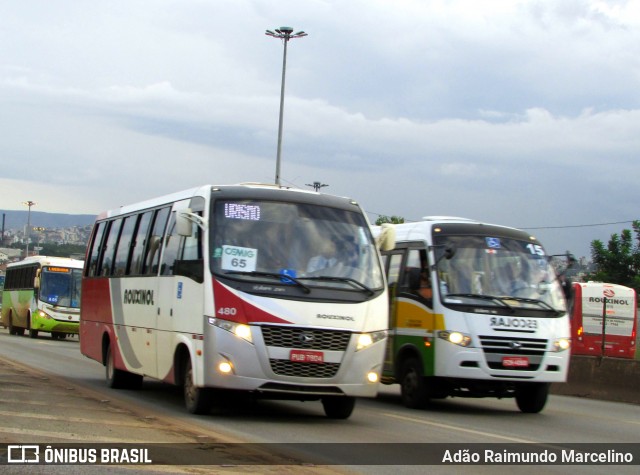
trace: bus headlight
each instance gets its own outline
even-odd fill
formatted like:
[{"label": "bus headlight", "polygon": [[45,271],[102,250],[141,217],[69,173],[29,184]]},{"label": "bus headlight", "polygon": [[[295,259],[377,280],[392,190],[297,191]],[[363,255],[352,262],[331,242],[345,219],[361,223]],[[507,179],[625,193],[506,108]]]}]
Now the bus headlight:
[{"label": "bus headlight", "polygon": [[234,334],[236,336],[250,343],[252,343],[251,329],[249,325],[244,324],[216,318],[210,317],[208,320],[210,324],[224,330]]},{"label": "bus headlight", "polygon": [[37,315],[39,318],[48,319],[52,319],[52,317],[43,311],[42,310],[38,310]]},{"label": "bus headlight", "polygon": [[377,342],[385,339],[387,335],[387,331],[386,330],[382,331],[379,331],[367,333],[357,334],[357,342],[356,351],[366,348],[372,345]]},{"label": "bus headlight", "polygon": [[439,331],[438,336],[439,338],[449,342],[463,347],[468,347],[471,343],[471,337],[463,333],[456,331]]},{"label": "bus headlight", "polygon": [[554,352],[558,352],[565,351],[569,349],[571,345],[571,340],[568,338],[560,338],[553,341],[553,350]]}]

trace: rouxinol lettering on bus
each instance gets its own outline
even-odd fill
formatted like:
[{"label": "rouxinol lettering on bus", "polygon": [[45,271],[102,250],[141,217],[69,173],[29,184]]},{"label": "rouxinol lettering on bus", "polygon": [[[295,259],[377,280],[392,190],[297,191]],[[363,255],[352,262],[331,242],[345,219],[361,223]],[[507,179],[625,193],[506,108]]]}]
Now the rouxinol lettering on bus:
[{"label": "rouxinol lettering on bus", "polygon": [[68,258],[39,256],[34,256],[7,265],[5,284],[2,294],[2,325],[9,328],[9,333],[13,335],[23,335],[26,329],[30,337],[36,338],[40,332],[50,332],[53,338],[64,338],[68,335],[77,334],[79,330],[80,310],[80,297],[83,261]]},{"label": "rouxinol lettering on bus", "polygon": [[403,403],[409,407],[423,407],[432,399],[449,397],[514,397],[520,410],[529,413],[541,412],[546,402],[550,383],[566,381],[569,360],[570,332],[565,299],[559,281],[542,245],[527,233],[515,229],[458,218],[434,217],[419,222],[396,225],[396,248],[383,254],[391,295],[390,334],[388,341],[382,383],[400,383]]},{"label": "rouxinol lettering on bus", "polygon": [[579,355],[605,356],[634,359],[636,350],[637,322],[637,308],[636,293],[634,289],[620,285],[597,282],[573,283],[574,296],[571,317],[572,339],[572,354]]},{"label": "rouxinol lettering on bus", "polygon": [[350,199],[268,185],[206,186],[112,210],[98,217],[88,247],[83,283],[83,310],[80,345],[83,354],[106,365],[106,382],[112,387],[139,387],[144,376],[183,386],[187,411],[200,414],[209,410],[212,392],[218,389],[243,390],[258,397],[303,400],[320,400],[328,418],[349,418],[357,396],[376,396],[382,366],[388,322],[388,296],[379,253],[360,205]]}]

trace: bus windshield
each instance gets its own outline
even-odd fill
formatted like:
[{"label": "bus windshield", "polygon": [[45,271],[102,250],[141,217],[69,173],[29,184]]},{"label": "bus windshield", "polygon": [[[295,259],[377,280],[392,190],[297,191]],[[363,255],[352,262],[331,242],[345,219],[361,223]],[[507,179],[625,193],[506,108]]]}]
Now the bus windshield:
[{"label": "bus windshield", "polygon": [[444,305],[471,305],[475,307],[499,307],[505,310],[524,309],[546,311],[557,317],[565,312],[566,308],[562,290],[554,270],[540,245],[512,238],[471,235],[451,236],[435,236],[437,268]]},{"label": "bus windshield", "polygon": [[245,281],[263,281],[271,279],[275,282],[297,284],[307,292],[314,287],[332,288],[362,292],[369,292],[383,288],[383,277],[374,243],[367,223],[361,214],[347,210],[301,203],[251,200],[216,200],[212,230],[212,269],[215,274]]},{"label": "bus windshield", "polygon": [[65,267],[53,267],[49,266],[42,269],[39,295],[39,299],[44,302],[54,305],[75,308],[80,308],[80,301],[82,269],[73,269]]}]

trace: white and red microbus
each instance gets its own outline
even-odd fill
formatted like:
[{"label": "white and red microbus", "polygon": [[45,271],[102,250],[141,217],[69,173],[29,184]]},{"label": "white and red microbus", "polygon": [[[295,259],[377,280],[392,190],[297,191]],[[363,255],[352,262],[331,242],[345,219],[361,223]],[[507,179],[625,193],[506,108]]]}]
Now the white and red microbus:
[{"label": "white and red microbus", "polygon": [[573,283],[574,294],[571,323],[572,329],[572,354],[616,357],[633,359],[635,357],[637,329],[637,310],[636,293],[634,289],[620,285],[597,282]]},{"label": "white and red microbus", "polygon": [[327,417],[348,418],[358,396],[376,396],[387,334],[388,297],[379,255],[361,206],[351,199],[266,185],[205,186],[108,211],[97,218],[88,248],[83,283],[80,341],[82,354],[105,364],[108,384],[112,387],[138,387],[144,376],[183,386],[186,408],[193,413],[207,412],[214,388],[247,391],[261,397],[302,400],[321,400]]}]

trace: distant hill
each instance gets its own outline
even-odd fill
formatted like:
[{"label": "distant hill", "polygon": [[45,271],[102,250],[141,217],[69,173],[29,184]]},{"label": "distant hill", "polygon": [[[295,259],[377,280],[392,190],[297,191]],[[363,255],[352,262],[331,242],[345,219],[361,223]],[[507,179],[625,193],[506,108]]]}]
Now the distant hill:
[{"label": "distant hill", "polygon": [[[96,215],[76,214],[48,213],[45,212],[31,211],[30,224],[35,227],[56,228],[67,228],[67,227],[92,225],[96,219]],[[28,211],[4,210],[0,210],[0,229],[2,225],[2,218],[4,218],[4,230],[23,228],[27,224],[28,216]]]}]

